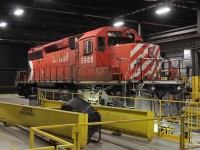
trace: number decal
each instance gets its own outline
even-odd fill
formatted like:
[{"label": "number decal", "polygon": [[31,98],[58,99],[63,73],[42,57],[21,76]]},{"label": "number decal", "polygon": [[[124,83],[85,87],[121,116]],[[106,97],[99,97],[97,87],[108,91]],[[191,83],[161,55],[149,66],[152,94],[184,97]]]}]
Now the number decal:
[{"label": "number decal", "polygon": [[93,60],[93,56],[91,56],[87,57],[81,58],[81,64],[83,64],[92,63],[94,59]]}]

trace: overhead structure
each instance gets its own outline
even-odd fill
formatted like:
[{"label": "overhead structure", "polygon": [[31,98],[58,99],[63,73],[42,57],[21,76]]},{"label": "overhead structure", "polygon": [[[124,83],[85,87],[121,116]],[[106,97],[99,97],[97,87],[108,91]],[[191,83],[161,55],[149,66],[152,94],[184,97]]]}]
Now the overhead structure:
[{"label": "overhead structure", "polygon": [[[139,22],[144,26],[143,33],[143,37],[153,33],[177,28],[192,25],[194,25],[196,20],[194,12],[198,9],[198,1],[193,2],[189,1],[167,0],[168,5],[172,8],[173,12],[169,14],[171,21],[168,19],[163,20],[162,18],[155,14],[155,10],[161,6],[166,5],[165,1],[135,1],[133,6],[128,3],[124,3],[118,0],[117,1],[109,3],[102,1],[87,4],[87,3],[76,2],[72,1],[50,1],[46,2],[42,1],[27,1],[23,3],[19,2],[17,6],[11,4],[6,1],[2,1],[2,5],[0,7],[2,16],[1,16],[0,20],[7,19],[5,20],[9,26],[9,28],[1,33],[1,42],[6,40],[15,41],[23,41],[31,43],[35,43],[38,45],[45,42],[46,43],[53,41],[72,35],[77,34],[98,28],[104,26],[111,26],[115,18],[122,19],[126,21],[126,27],[137,28]],[[176,17],[171,17],[170,16],[172,14]],[[188,14],[194,14],[189,16]],[[84,11],[87,9],[89,11]]]}]

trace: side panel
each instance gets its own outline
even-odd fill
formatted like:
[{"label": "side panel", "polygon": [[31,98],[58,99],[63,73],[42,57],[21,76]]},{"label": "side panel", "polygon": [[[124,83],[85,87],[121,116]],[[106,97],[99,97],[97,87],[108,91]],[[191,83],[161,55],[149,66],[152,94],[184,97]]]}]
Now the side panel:
[{"label": "side panel", "polygon": [[[72,74],[73,60],[75,51],[68,48],[64,48],[54,52],[46,53],[44,51],[44,57],[40,59],[35,60],[31,60],[29,63],[31,67],[32,71],[30,75],[32,74],[32,80],[34,80],[42,82],[51,82],[64,81],[68,80],[68,81],[72,80]],[[29,79],[31,79],[31,76],[29,76]]]}]

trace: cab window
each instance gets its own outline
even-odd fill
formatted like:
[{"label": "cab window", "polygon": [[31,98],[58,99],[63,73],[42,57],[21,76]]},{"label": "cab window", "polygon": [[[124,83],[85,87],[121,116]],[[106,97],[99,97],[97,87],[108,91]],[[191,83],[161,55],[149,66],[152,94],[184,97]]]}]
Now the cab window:
[{"label": "cab window", "polygon": [[85,40],[87,41],[83,41],[83,55],[91,54],[93,49],[91,40]]},{"label": "cab window", "polygon": [[126,34],[126,38],[123,38],[122,40],[122,44],[133,43],[135,42],[135,35],[132,33],[128,33],[130,34]]},{"label": "cab window", "polygon": [[104,51],[105,49],[105,38],[103,37],[98,37],[98,51]]},{"label": "cab window", "polygon": [[116,45],[121,43],[121,37],[109,37],[108,40],[108,45],[111,46]]},{"label": "cab window", "polygon": [[108,45],[111,46],[116,45],[121,43],[122,32],[118,31],[109,31],[107,32],[108,40]]}]

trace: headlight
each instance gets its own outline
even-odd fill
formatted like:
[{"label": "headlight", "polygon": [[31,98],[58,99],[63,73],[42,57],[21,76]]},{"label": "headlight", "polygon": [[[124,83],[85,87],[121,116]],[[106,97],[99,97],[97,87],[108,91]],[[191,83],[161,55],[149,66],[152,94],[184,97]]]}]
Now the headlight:
[{"label": "headlight", "polygon": [[153,91],[156,89],[155,86],[151,86],[150,90]]},{"label": "headlight", "polygon": [[181,90],[181,86],[177,86],[177,90],[180,91]]}]

